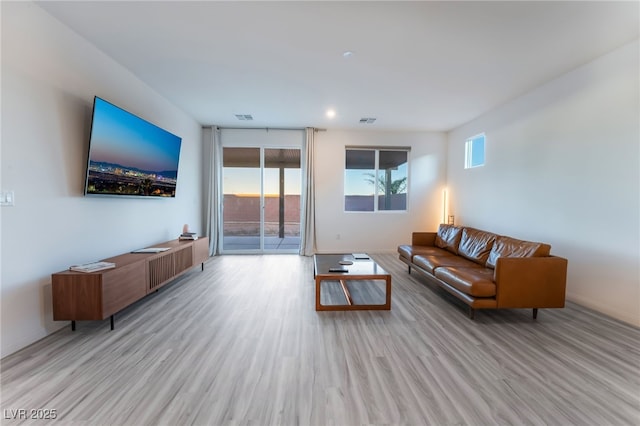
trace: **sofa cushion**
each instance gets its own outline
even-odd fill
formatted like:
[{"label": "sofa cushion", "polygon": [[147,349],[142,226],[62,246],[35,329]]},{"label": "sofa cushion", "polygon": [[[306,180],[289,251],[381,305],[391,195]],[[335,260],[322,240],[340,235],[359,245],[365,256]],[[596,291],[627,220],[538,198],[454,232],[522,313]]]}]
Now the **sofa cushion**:
[{"label": "sofa cushion", "polygon": [[403,257],[407,259],[412,260],[415,255],[428,255],[449,256],[453,256],[453,254],[443,249],[437,247],[408,245],[400,245],[397,250],[399,254]]},{"label": "sofa cushion", "polygon": [[509,237],[502,236],[498,236],[492,248],[486,263],[486,266],[490,268],[495,268],[498,257],[544,257],[549,256],[551,247],[547,244],[536,242],[523,241]]},{"label": "sofa cushion", "polygon": [[445,249],[449,251],[454,254],[458,254],[458,248],[461,237],[462,232],[462,228],[452,225],[444,224],[440,224],[438,230],[435,240],[435,244],[437,247]]},{"label": "sofa cushion", "polygon": [[459,255],[464,257],[483,266],[485,265],[490,253],[497,235],[472,228],[465,227],[462,231],[461,239],[458,248]]},{"label": "sofa cushion", "polygon": [[494,297],[496,294],[496,286],[493,280],[494,270],[476,265],[473,267],[440,267],[435,270],[435,276],[442,281],[460,291],[475,297]]},{"label": "sofa cushion", "polygon": [[462,257],[449,255],[442,256],[430,255],[415,255],[413,259],[414,265],[434,275],[434,269],[445,266],[475,267],[482,268],[482,267]]}]

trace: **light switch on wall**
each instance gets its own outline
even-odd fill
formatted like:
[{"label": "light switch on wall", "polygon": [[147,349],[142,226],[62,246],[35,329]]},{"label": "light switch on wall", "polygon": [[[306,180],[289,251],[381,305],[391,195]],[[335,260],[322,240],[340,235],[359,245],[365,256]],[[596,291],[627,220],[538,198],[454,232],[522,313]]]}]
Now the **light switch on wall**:
[{"label": "light switch on wall", "polygon": [[0,205],[3,206],[14,206],[15,204],[15,198],[14,191],[12,190],[3,190],[1,191],[0,192]]}]

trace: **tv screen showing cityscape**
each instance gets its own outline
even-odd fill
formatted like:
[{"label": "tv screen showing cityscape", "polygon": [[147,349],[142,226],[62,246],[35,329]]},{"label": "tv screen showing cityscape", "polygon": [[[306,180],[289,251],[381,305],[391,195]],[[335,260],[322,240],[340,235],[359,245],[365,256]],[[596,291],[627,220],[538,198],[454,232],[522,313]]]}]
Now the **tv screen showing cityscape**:
[{"label": "tv screen showing cityscape", "polygon": [[116,195],[154,197],[175,197],[181,142],[181,138],[96,96],[94,102],[89,151],[85,195]]}]

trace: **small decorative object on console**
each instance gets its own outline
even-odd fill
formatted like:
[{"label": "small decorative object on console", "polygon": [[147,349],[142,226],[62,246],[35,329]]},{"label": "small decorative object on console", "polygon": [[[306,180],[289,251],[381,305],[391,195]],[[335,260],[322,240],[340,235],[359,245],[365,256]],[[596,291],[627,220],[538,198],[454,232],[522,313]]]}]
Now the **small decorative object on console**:
[{"label": "small decorative object on console", "polygon": [[197,233],[191,232],[190,232],[188,223],[183,225],[182,233],[179,237],[179,240],[197,240]]}]

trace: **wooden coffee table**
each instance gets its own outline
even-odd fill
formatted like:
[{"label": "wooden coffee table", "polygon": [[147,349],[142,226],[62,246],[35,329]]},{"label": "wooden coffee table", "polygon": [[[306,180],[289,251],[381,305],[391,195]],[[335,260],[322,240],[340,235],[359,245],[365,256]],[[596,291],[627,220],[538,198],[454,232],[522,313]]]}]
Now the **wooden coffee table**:
[{"label": "wooden coffee table", "polygon": [[[371,259],[356,259],[352,254],[318,254],[314,256],[314,274],[316,286],[316,311],[366,310],[391,310],[391,275]],[[382,280],[386,282],[385,300],[385,304],[354,304],[347,285],[347,281],[375,281]],[[342,287],[347,303],[343,305],[325,305],[321,304],[321,285],[322,281],[338,281]],[[334,268],[344,269],[346,272],[335,272]],[[340,264],[341,260],[343,262],[353,262],[352,264],[344,265]]]}]

